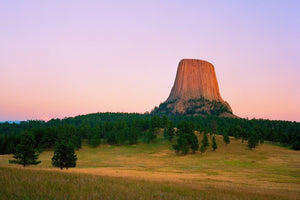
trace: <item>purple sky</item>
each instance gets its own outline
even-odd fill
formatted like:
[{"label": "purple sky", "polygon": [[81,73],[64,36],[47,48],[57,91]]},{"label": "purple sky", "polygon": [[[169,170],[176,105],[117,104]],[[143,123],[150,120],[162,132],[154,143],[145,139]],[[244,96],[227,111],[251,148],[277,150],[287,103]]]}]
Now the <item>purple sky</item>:
[{"label": "purple sky", "polygon": [[97,112],[142,112],[149,111],[156,105],[166,100],[174,82],[178,63],[183,58],[204,59],[214,64],[222,96],[231,106],[237,116],[252,118],[263,118],[300,121],[300,27],[300,1],[171,1],[0,1],[0,121],[59,118]]}]

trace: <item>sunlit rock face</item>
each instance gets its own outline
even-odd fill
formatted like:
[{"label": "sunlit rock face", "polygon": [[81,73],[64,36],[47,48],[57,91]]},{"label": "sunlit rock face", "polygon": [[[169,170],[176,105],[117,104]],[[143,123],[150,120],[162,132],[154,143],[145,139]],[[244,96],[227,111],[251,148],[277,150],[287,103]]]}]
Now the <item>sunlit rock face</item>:
[{"label": "sunlit rock face", "polygon": [[214,66],[210,63],[206,61],[195,59],[182,59],[179,63],[176,76],[175,81],[170,94],[166,101],[159,106],[159,108],[155,108],[153,112],[156,112],[168,114],[173,113],[185,114],[198,115],[208,115],[212,114],[222,116],[233,116],[232,111],[228,103],[223,100],[220,94]]},{"label": "sunlit rock face", "polygon": [[212,64],[206,61],[193,59],[184,59],[179,62],[175,82],[167,101],[172,101],[179,98],[184,100],[193,99],[197,99],[202,97],[211,101],[214,100],[219,101],[223,101],[220,94],[217,80],[214,67]]}]

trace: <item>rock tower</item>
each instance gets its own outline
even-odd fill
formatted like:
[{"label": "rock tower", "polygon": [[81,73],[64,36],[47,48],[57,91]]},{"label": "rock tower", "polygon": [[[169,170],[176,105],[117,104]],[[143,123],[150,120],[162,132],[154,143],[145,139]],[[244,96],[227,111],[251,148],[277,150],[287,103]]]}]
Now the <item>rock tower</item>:
[{"label": "rock tower", "polygon": [[214,67],[211,63],[203,60],[193,59],[182,59],[179,63],[176,76],[175,81],[170,94],[166,101],[159,106],[154,109],[153,113],[176,114],[205,115],[232,116],[234,116],[230,107],[228,103],[223,100],[220,94],[218,84]]}]

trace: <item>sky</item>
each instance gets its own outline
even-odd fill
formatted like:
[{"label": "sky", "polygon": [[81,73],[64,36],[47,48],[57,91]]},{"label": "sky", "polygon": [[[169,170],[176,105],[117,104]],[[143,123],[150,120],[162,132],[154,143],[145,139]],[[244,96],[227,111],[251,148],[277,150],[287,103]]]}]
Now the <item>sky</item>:
[{"label": "sky", "polygon": [[232,1],[153,0],[121,1],[79,1],[34,1],[30,0],[18,1],[2,0],[0,4],[0,121],[17,120],[46,120],[99,112],[134,112],[143,113],[152,109],[167,99],[174,82],[179,61],[184,58],[202,59],[211,62],[215,67],[221,95],[230,105],[234,114],[244,118],[258,118],[278,120],[300,121],[300,1],[270,1],[266,0]]}]

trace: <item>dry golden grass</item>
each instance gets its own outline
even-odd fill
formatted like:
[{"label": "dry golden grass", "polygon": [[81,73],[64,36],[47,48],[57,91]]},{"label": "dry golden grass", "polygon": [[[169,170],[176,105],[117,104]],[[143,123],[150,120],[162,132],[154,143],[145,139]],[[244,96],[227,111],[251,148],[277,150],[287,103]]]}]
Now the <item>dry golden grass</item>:
[{"label": "dry golden grass", "polygon": [[[71,177],[75,176],[79,179],[100,179],[102,180],[120,182],[119,184],[126,184],[130,189],[126,190],[122,190],[126,195],[122,199],[140,199],[194,199],[197,197],[207,199],[300,199],[300,152],[267,144],[260,145],[255,150],[249,150],[246,144],[232,138],[230,145],[224,145],[221,136],[217,136],[217,142],[219,147],[215,152],[210,149],[202,155],[198,153],[185,156],[177,156],[171,148],[170,143],[159,138],[157,142],[153,144],[140,144],[132,146],[115,146],[103,145],[97,148],[90,148],[85,146],[77,152],[78,158],[77,168],[62,171],[68,173],[61,173],[59,169],[52,168],[50,160],[54,152],[50,151],[45,151],[40,156],[41,164],[37,166],[31,166],[25,169],[17,166],[8,164],[8,160],[11,159],[11,155],[4,155],[0,156],[0,166],[4,169],[1,171],[11,171],[12,175],[15,169],[19,174],[36,173],[42,173],[48,179],[49,174],[55,174],[55,176]],[[166,187],[169,191],[168,195],[163,195],[163,197],[143,196],[144,191],[143,186],[155,193]],[[135,192],[139,196],[127,196],[127,192]],[[17,178],[7,177],[6,181],[14,180]],[[115,192],[105,185],[107,191]],[[185,198],[180,195],[184,190]],[[77,193],[80,197],[85,194]],[[28,177],[27,181],[31,181]]]}]

